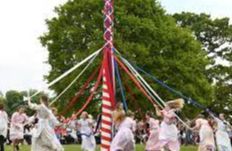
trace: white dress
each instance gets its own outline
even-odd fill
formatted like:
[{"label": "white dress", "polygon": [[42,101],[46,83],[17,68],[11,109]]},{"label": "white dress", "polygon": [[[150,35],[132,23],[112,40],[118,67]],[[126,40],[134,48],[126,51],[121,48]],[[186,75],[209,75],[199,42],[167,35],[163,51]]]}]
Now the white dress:
[{"label": "white dress", "polygon": [[77,140],[76,126],[77,125],[76,120],[70,120],[68,124],[68,128],[70,131],[70,136],[76,140]]},{"label": "white dress", "polygon": [[196,122],[196,126],[197,124],[200,128],[199,133],[200,141],[198,151],[204,151],[208,150],[212,149],[210,150],[215,150],[215,143],[213,130],[209,124],[207,120],[203,119],[197,119]]},{"label": "white dress", "polygon": [[82,141],[81,147],[83,151],[95,151],[96,147],[96,142],[95,138],[93,134],[93,131],[90,125],[94,124],[93,123],[93,121],[89,119],[81,119],[78,121],[78,125],[80,125],[80,130]]},{"label": "white dress", "polygon": [[35,129],[33,129],[32,142],[32,151],[62,151],[64,150],[62,146],[56,136],[54,130],[51,126],[55,120],[56,121],[57,121],[52,113],[44,104],[38,105],[37,104],[33,104],[29,102],[29,107],[37,111],[38,124],[37,124]]},{"label": "white dress", "polygon": [[165,140],[176,141],[178,140],[178,130],[176,126],[173,121],[175,121],[175,112],[172,110],[163,110],[162,112],[163,116],[163,120],[161,124],[160,133],[159,139],[161,140]]},{"label": "white dress", "polygon": [[170,109],[172,110],[167,109],[163,109],[161,112],[163,117],[163,120],[160,126],[159,139],[159,144],[155,145],[158,147],[163,148],[165,147],[172,151],[179,151],[180,149],[180,144],[178,140],[178,130],[176,125],[175,124],[175,114],[174,110]]},{"label": "white dress", "polygon": [[223,121],[217,118],[215,119],[217,123],[216,139],[216,140],[218,146],[218,150],[221,151],[232,151],[232,149],[229,137],[227,130],[227,126],[225,125]]},{"label": "white dress", "polygon": [[132,131],[134,123],[133,122],[130,118],[126,118],[120,125],[119,124],[118,131],[113,139],[110,147],[110,151],[134,151],[135,149],[135,145],[134,136]]},{"label": "white dress", "polygon": [[8,116],[6,112],[5,111],[1,111],[0,109],[0,135],[4,136],[6,139],[7,134],[8,124]]}]

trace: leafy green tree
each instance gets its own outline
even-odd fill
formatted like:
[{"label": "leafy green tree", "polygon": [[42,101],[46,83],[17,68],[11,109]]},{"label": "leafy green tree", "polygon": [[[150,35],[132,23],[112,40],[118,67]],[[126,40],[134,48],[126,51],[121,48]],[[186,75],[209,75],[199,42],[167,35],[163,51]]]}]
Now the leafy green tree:
[{"label": "leafy green tree", "polygon": [[229,22],[229,18],[222,18],[212,19],[210,15],[204,14],[197,14],[184,12],[182,13],[173,15],[176,20],[177,24],[182,27],[190,29],[194,35],[195,35],[196,39],[200,41],[202,45],[202,49],[207,53],[211,60],[210,64],[207,67],[207,75],[210,80],[214,82],[215,88],[215,96],[213,102],[210,107],[215,111],[220,112],[224,112],[230,114],[232,109],[231,103],[232,99],[232,40],[232,26]]},{"label": "leafy green tree", "polygon": [[[28,91],[21,91],[20,94],[24,97],[28,97],[28,95],[31,96],[36,93],[38,92],[38,90],[32,89],[30,89],[28,93]],[[38,104],[41,95],[44,95],[42,94],[47,95],[43,92],[41,92],[41,93],[37,95],[30,99],[32,99],[32,102],[37,102]]]},{"label": "leafy green tree", "polygon": [[[210,63],[206,52],[201,50],[200,42],[195,40],[190,31],[176,26],[175,20],[164,12],[165,11],[156,0],[116,0],[115,4],[114,45],[126,58],[163,80],[168,84],[175,88],[207,105],[211,103],[213,93],[213,89],[207,77],[206,70],[206,66]],[[47,47],[49,53],[48,64],[52,67],[46,78],[50,82],[56,77],[63,73],[71,67],[94,51],[103,46],[104,42],[102,37],[103,33],[103,0],[73,0],[55,9],[57,16],[46,21],[48,28],[48,32],[41,36],[41,42],[43,46]],[[130,110],[136,110],[134,101],[138,102],[137,106],[142,108],[142,110],[153,110],[150,104],[132,84],[124,72],[121,72],[123,83],[129,85],[136,97],[132,98],[130,94],[126,93]],[[63,108],[80,87],[94,69],[99,63],[98,59],[91,68],[60,100],[58,105]],[[73,74],[56,84],[51,88],[58,94],[67,86],[74,77],[78,74],[79,70],[73,73]],[[165,100],[178,97],[170,93],[153,82],[152,86],[161,96]],[[189,106],[185,108],[185,113],[192,113],[192,114],[185,114],[190,117],[195,115],[197,112],[195,108]],[[79,108],[84,102],[87,97],[83,97],[75,108]],[[89,92],[87,89],[84,96],[88,96]]]},{"label": "leafy green tree", "polygon": [[[24,99],[28,97],[28,95],[31,96],[37,92],[38,92],[38,90],[32,89],[30,89],[28,93],[28,91],[23,91],[19,92],[21,96],[23,96]],[[29,109],[28,104],[27,106],[27,102],[26,100],[22,100],[25,102],[21,102],[20,106],[21,105],[25,105],[26,107],[26,111],[27,115],[32,115],[36,112],[33,110]],[[36,103],[40,103],[39,100],[40,100],[40,96],[44,94],[44,92],[41,92],[41,93],[37,95],[32,98],[31,97],[31,101]]]},{"label": "leafy green tree", "polygon": [[9,90],[11,91],[7,91],[5,97],[6,97],[5,100],[5,104],[6,112],[7,110],[8,114],[12,114],[15,110],[16,112],[17,107],[18,107],[23,104],[23,96],[20,94],[21,93],[15,90]]},{"label": "leafy green tree", "polygon": [[[6,95],[4,99],[4,97],[0,97],[0,103],[2,102],[5,106],[6,111],[11,115],[12,113],[16,111],[18,107],[22,106],[26,107],[26,110],[27,114],[32,115],[34,112],[30,110],[27,106],[27,102],[24,101],[24,97],[26,97],[28,96],[28,92],[26,91],[25,91],[10,90],[6,92]],[[32,98],[33,103],[34,102],[37,102],[38,104],[39,99],[41,94],[44,94],[42,93]],[[29,91],[30,96],[36,92],[38,91],[36,90],[32,89]]]},{"label": "leafy green tree", "polygon": [[0,104],[4,104],[5,103],[5,99],[2,92],[0,90]]},{"label": "leafy green tree", "polygon": [[4,104],[5,102],[5,98],[2,96],[0,96],[0,104]]}]

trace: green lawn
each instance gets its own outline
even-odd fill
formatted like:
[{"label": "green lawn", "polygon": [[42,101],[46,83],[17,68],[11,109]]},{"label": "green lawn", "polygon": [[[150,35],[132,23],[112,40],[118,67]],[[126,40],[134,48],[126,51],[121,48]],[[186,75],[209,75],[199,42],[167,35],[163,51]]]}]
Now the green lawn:
[{"label": "green lawn", "polygon": [[[81,151],[80,146],[81,145],[69,145],[67,146],[63,146],[65,147],[65,151]],[[183,146],[181,150],[182,151],[197,151],[197,148],[194,146],[186,146],[188,147]],[[142,145],[137,145],[136,147],[136,151],[144,151],[144,146]],[[30,151],[30,147],[28,146],[22,146],[21,149],[21,151]],[[6,146],[6,151],[12,151],[12,148],[10,146]],[[98,150],[99,151],[100,151],[99,147]]]}]

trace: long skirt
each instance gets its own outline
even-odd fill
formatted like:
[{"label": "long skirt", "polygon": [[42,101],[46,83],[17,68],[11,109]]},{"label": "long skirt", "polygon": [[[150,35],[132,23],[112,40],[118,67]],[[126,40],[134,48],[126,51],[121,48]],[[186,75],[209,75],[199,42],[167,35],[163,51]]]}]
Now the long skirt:
[{"label": "long skirt", "polygon": [[19,127],[14,127],[13,125],[10,129],[10,139],[11,141],[18,140],[22,140],[24,138],[24,134],[23,125]]},{"label": "long skirt", "polygon": [[166,122],[162,122],[161,125],[159,139],[159,144],[161,149],[165,147],[170,150],[173,151],[179,151],[180,149],[180,144],[178,140],[178,130],[176,126],[177,125],[171,124],[167,124]]},{"label": "long skirt", "polygon": [[83,151],[95,151],[96,147],[96,143],[94,135],[88,135],[90,136],[84,135],[81,136],[82,140],[82,144],[81,147]]},{"label": "long skirt", "polygon": [[200,142],[199,146],[198,151],[213,151],[215,150],[215,146],[214,135],[212,128],[208,126],[202,126],[199,132],[200,138]]},{"label": "long skirt", "polygon": [[222,131],[218,130],[216,133],[216,140],[218,148],[219,151],[232,151],[232,149],[229,136],[227,132]]},{"label": "long skirt", "polygon": [[62,151],[64,150],[62,146],[56,136],[55,133],[50,131],[46,129],[43,129],[38,137],[32,137],[32,151]]},{"label": "long skirt", "polygon": [[150,135],[146,144],[146,151],[158,151],[160,150],[159,137],[159,129],[154,129],[150,131]]},{"label": "long skirt", "polygon": [[110,147],[110,151],[134,151],[135,149],[135,145],[134,136],[132,132],[129,128],[121,128],[117,133],[115,137],[114,137]]}]

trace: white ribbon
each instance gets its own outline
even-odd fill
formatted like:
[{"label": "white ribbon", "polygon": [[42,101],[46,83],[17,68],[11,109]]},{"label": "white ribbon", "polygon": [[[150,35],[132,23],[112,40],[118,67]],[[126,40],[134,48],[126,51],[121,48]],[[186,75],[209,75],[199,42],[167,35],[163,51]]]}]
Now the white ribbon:
[{"label": "white ribbon", "polygon": [[70,87],[80,78],[87,69],[93,62],[98,55],[97,53],[90,61],[87,65],[76,77],[62,92],[48,105],[50,106],[56,102]]},{"label": "white ribbon", "polygon": [[[100,49],[96,51],[77,64],[73,67],[58,77],[49,83],[48,83],[47,87],[50,87],[62,79],[67,76],[82,65],[88,61],[92,58],[99,54],[103,48],[100,48]],[[30,98],[34,97],[40,93],[42,91],[39,91],[30,96]]]},{"label": "white ribbon", "polygon": [[[147,92],[155,101],[157,100],[154,98],[150,92],[151,92],[153,93],[154,97],[155,96],[160,99],[161,102],[165,107],[166,103],[161,98],[151,87],[138,72],[134,68],[126,59],[122,57],[120,53],[119,53],[120,57],[124,63],[128,68],[131,72],[136,78]],[[175,112],[175,115],[180,122],[185,125],[186,128],[191,129],[188,125],[189,124],[186,124]],[[158,102],[155,102],[162,108],[164,107]],[[148,89],[151,91],[149,92]],[[116,51],[117,52],[118,54],[118,51]]]}]

